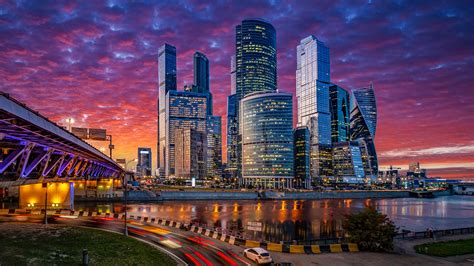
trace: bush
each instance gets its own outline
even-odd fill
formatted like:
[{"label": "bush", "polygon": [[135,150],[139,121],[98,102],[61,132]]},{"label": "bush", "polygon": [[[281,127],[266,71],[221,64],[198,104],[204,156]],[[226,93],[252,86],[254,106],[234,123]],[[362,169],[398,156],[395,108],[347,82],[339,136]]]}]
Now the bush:
[{"label": "bush", "polygon": [[354,214],[346,215],[343,224],[343,228],[348,236],[348,240],[353,243],[357,243],[360,250],[373,251],[389,251],[393,249],[393,239],[397,233],[397,229],[393,222],[385,215],[380,213],[373,207],[366,207],[363,211]]}]

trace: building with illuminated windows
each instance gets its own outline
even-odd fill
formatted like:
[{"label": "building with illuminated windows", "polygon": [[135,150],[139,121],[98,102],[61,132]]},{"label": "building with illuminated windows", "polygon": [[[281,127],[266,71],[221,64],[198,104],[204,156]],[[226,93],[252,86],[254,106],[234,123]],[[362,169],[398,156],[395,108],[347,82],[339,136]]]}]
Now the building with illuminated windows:
[{"label": "building with illuminated windows", "polygon": [[204,93],[208,94],[208,115],[213,115],[212,94],[210,91],[209,80],[209,61],[207,57],[202,53],[196,51],[193,56],[194,74],[194,84],[191,88],[191,91],[200,93]]},{"label": "building with illuminated windows", "polygon": [[175,162],[174,166],[175,170],[175,177],[182,179],[189,179],[193,178],[201,180],[205,179],[207,172],[207,159],[206,134],[188,127],[186,128],[179,128],[175,130],[174,135]]},{"label": "building with illuminated windows", "polygon": [[[276,38],[276,33],[275,29],[270,23],[260,19],[246,19],[236,26],[236,43],[235,66],[235,78],[236,110],[240,109],[239,105],[241,100],[248,95],[255,92],[266,91],[276,92],[277,86],[277,61]],[[241,147],[240,133],[239,131],[238,143],[236,152],[237,156],[237,169],[241,169]],[[241,114],[237,111],[237,122],[241,121],[238,117]],[[237,175],[242,175],[237,170]]]},{"label": "building with illuminated windows", "polygon": [[294,164],[293,135],[292,94],[268,92],[255,92],[242,99],[239,119],[240,131],[242,139],[242,175],[241,184],[245,187],[268,188],[293,188]]},{"label": "building with illuminated windows", "polygon": [[331,137],[332,143],[349,141],[350,137],[350,100],[348,91],[337,85],[331,84],[329,88],[330,103],[331,123]]},{"label": "building with illuminated windows", "polygon": [[294,173],[293,188],[311,188],[310,163],[310,134],[308,128],[305,126],[299,127],[294,130]]},{"label": "building with illuminated windows", "polygon": [[358,142],[350,142],[340,142],[333,144],[333,153],[334,181],[352,184],[360,184],[365,182],[365,174],[363,165],[362,160],[361,151]]},{"label": "building with illuminated windows", "polygon": [[166,106],[164,114],[165,113],[165,149],[163,149],[165,168],[165,177],[173,177],[175,174],[175,131],[179,129],[192,129],[205,135],[206,137],[207,131],[207,108],[208,98],[207,94],[183,91],[169,91],[166,96],[165,101]]},{"label": "building with illuminated windows", "polygon": [[139,147],[138,150],[138,155],[137,159],[138,159],[136,168],[137,176],[151,176],[152,174],[152,155],[151,148],[145,148]]},{"label": "building with illuminated windows", "polygon": [[373,180],[375,180],[378,174],[378,161],[374,142],[377,120],[377,113],[375,93],[372,85],[368,88],[364,88],[352,91],[352,108],[350,118],[350,132],[351,140],[359,141],[363,155],[363,159],[366,176],[369,176]]},{"label": "building with illuminated windows", "polygon": [[167,148],[166,139],[167,134],[166,133],[166,96],[169,91],[176,91],[177,89],[176,53],[176,49],[173,45],[165,44],[158,49],[158,83],[159,87],[158,98],[158,128],[157,159],[158,176],[165,177],[166,161],[166,152]]},{"label": "building with illuminated windows", "polygon": [[329,48],[322,42],[312,35],[300,40],[300,44],[297,47],[296,93],[297,101],[297,125],[308,127],[310,134],[311,153],[310,154],[310,174],[314,183],[320,183],[325,179],[332,178],[331,126],[330,97],[330,67]]},{"label": "building with illuminated windows", "polygon": [[222,138],[221,127],[222,125],[220,116],[208,116],[207,125],[207,177],[212,178],[220,178],[222,174]]},{"label": "building with illuminated windows", "polygon": [[227,101],[227,166],[226,168],[227,176],[231,178],[237,178],[238,162],[239,162],[238,155],[238,120],[237,111],[236,94],[231,94],[233,95],[228,96]]}]

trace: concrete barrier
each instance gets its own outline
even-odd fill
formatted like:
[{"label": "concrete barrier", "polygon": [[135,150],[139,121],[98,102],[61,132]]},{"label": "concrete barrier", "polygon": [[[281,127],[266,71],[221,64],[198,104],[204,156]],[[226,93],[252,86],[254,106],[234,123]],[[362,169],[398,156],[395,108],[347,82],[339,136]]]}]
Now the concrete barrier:
[{"label": "concrete barrier", "polygon": [[248,247],[252,248],[253,247],[260,247],[260,242],[256,241],[249,240],[245,240],[245,246]]},{"label": "concrete barrier", "polygon": [[341,244],[330,244],[329,246],[331,254],[332,253],[339,253],[343,252]]},{"label": "concrete barrier", "polygon": [[292,253],[305,253],[304,250],[304,245],[290,245],[289,248],[289,252]]},{"label": "concrete barrier", "polygon": [[320,254],[321,252],[320,246],[318,245],[311,245],[311,252],[314,254]]},{"label": "concrete barrier", "polygon": [[348,246],[349,252],[359,252],[359,250],[357,244],[351,243],[347,244]]},{"label": "concrete barrier", "polygon": [[267,250],[271,251],[282,252],[283,250],[283,244],[271,243],[267,243]]}]

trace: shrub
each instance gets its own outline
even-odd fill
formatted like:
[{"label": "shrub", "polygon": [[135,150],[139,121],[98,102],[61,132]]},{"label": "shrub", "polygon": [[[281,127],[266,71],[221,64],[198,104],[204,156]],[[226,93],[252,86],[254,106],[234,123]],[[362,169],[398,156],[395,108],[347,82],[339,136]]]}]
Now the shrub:
[{"label": "shrub", "polygon": [[362,212],[346,215],[343,224],[343,228],[348,236],[348,240],[353,243],[357,243],[360,250],[373,251],[389,251],[393,249],[393,239],[397,233],[397,229],[393,222],[386,215],[379,212],[373,207],[366,207]]}]

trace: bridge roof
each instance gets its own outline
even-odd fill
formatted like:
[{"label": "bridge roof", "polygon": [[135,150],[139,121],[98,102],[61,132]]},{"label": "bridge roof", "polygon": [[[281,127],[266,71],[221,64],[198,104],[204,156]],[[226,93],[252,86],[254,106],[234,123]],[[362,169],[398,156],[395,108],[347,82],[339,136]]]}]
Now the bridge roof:
[{"label": "bridge roof", "polygon": [[32,142],[38,145],[73,154],[81,157],[101,164],[112,170],[122,173],[125,170],[112,159],[100,151],[89,144],[63,128],[37,112],[28,107],[23,103],[15,99],[8,94],[0,91],[0,140],[7,136],[10,138],[15,138],[21,141],[25,141]]}]

